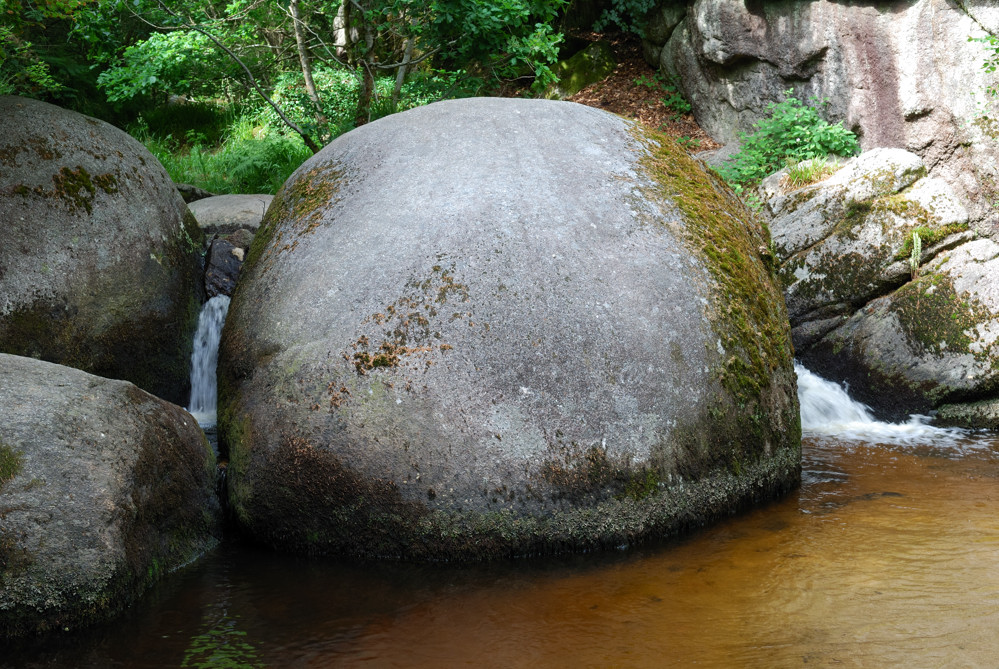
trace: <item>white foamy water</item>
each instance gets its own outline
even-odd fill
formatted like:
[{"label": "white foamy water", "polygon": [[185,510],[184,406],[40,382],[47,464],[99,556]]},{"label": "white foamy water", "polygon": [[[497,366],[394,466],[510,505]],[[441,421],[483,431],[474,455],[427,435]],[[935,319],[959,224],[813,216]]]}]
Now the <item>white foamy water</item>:
[{"label": "white foamy water", "polygon": [[220,294],[207,301],[201,311],[194,340],[191,365],[191,396],[188,410],[203,428],[214,426],[216,421],[217,386],[216,373],[220,337],[231,298]]},{"label": "white foamy water", "polygon": [[904,423],[887,423],[874,420],[869,407],[851,399],[843,386],[821,378],[796,362],[795,366],[798,382],[798,394],[801,412],[802,430],[806,436],[828,436],[843,440],[871,442],[885,444],[911,445],[954,446],[974,447],[976,440],[972,431],[955,428],[940,428],[929,425],[930,416],[911,415],[909,421]]}]

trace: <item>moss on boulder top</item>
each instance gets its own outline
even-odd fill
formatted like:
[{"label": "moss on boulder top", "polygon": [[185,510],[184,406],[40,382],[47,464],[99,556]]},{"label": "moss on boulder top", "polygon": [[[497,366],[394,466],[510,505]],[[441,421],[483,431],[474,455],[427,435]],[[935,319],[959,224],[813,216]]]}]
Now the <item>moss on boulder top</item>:
[{"label": "moss on boulder top", "polygon": [[179,404],[186,401],[191,338],[197,318],[199,265],[202,233],[161,165],[143,146],[123,132],[103,122],[38,101],[0,95],[0,218],[4,223],[4,242],[0,246],[0,351],[49,360],[104,376],[130,380],[147,390]]},{"label": "moss on boulder top", "polygon": [[302,166],[281,189],[263,221],[233,298],[220,352],[220,433],[230,452],[230,500],[239,520],[254,537],[288,550],[421,560],[481,558],[618,545],[681,532],[798,484],[800,431],[786,312],[766,259],[769,239],[723,183],[671,141],[612,114],[568,102],[474,99],[435,104],[385,118],[341,137]]}]

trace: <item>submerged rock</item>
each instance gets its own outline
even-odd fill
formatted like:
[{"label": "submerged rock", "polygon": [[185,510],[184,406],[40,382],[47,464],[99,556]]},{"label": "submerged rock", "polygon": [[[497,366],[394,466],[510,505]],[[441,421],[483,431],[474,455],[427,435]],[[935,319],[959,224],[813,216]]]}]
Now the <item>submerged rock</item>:
[{"label": "submerged rock", "polygon": [[230,296],[236,284],[244,257],[244,251],[223,239],[214,239],[209,248],[207,254],[204,281],[206,295],[209,299],[218,295]]},{"label": "submerged rock", "polygon": [[439,103],[387,117],[344,135],[303,165],[283,186],[261,226],[233,297],[220,351],[220,437],[229,450],[230,503],[240,523],[256,538],[288,550],[414,559],[468,559],[617,545],[680,532],[787,490],[799,482],[800,426],[786,315],[761,228],[719,179],[667,139],[613,114],[571,103],[535,100],[472,99]]},{"label": "submerged rock", "polygon": [[179,403],[186,399],[191,340],[199,308],[201,232],[164,169],[140,143],[106,123],[35,100],[6,96],[0,97],[0,215],[5,240],[0,245],[0,352],[40,358],[104,376],[125,379],[161,397]]},{"label": "submerged rock", "polygon": [[31,359],[0,354],[0,638],[83,627],[122,613],[144,590],[168,573],[192,560],[217,543],[219,510],[214,493],[214,458],[196,421],[184,411],[123,381],[106,380],[77,370]]}]

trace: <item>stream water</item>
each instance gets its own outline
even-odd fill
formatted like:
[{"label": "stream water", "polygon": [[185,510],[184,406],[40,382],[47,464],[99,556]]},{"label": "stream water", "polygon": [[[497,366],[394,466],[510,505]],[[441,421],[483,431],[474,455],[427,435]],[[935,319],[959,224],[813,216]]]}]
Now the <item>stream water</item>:
[{"label": "stream water", "polygon": [[0,655],[0,666],[35,667],[455,667],[610,667],[995,666],[999,658],[999,548],[999,442],[986,435],[931,428],[921,418],[900,426],[877,423],[840,388],[798,369],[805,433],[802,488],[782,501],[730,519],[684,540],[620,552],[469,566],[363,565],[291,558],[231,543],[171,577],[116,623]]},{"label": "stream water", "polygon": [[203,305],[194,338],[191,365],[191,395],[188,410],[202,428],[213,428],[216,422],[217,392],[217,382],[216,373],[220,338],[230,302],[230,297],[223,295],[218,295],[211,298]]}]

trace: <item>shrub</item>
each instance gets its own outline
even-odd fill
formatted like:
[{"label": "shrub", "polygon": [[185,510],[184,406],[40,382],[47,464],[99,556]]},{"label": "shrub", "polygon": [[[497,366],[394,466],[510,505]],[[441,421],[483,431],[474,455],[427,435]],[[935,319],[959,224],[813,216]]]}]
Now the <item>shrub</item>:
[{"label": "shrub", "polygon": [[[286,114],[308,133],[324,144],[353,128],[360,83],[355,73],[349,70],[317,66],[313,73],[322,104],[325,122],[321,128],[316,125],[313,105],[306,92],[301,71],[290,71],[279,75],[272,96]],[[394,76],[377,77],[375,84],[375,96],[371,108],[371,121],[390,114],[444,99],[467,96],[476,93],[462,72],[419,70],[410,75],[402,88],[398,106],[393,110],[392,93],[395,81]],[[283,128],[283,123],[269,105],[258,103],[258,114],[264,124],[273,128]]]},{"label": "shrub", "polygon": [[604,9],[593,27],[594,31],[601,32],[612,27],[644,37],[645,26],[648,15],[656,6],[656,0],[611,0],[602,4],[609,5]]},{"label": "shrub", "polygon": [[236,119],[232,109],[215,103],[194,101],[189,103],[161,105],[142,111],[139,115],[149,132],[164,140],[169,137],[185,140],[194,131],[201,137],[203,143],[217,144],[222,140],[228,128]]},{"label": "shrub", "polygon": [[663,105],[672,112],[671,119],[676,121],[685,114],[691,112],[692,107],[681,91],[678,82],[661,72],[657,72],[653,78],[643,75],[634,80],[634,84],[649,88],[662,95],[660,99]]},{"label": "shrub", "polygon": [[[753,133],[741,133],[742,149],[718,171],[731,184],[745,185],[752,184],[781,169],[790,161],[801,162],[830,155],[852,156],[858,152],[859,145],[855,134],[842,126],[841,121],[831,125],[821,117],[815,106],[807,106],[791,95],[792,91],[788,90],[784,102],[768,104],[768,116],[755,123]],[[813,99],[813,103],[820,104],[818,100]]]},{"label": "shrub", "polygon": [[132,131],[161,162],[175,183],[188,183],[217,194],[254,193],[275,193],[290,175],[311,153],[298,137],[275,131],[270,131],[255,125],[252,119],[244,116],[230,126],[221,145],[206,144],[204,136],[190,131],[184,142],[175,138],[154,136],[144,126]]}]

